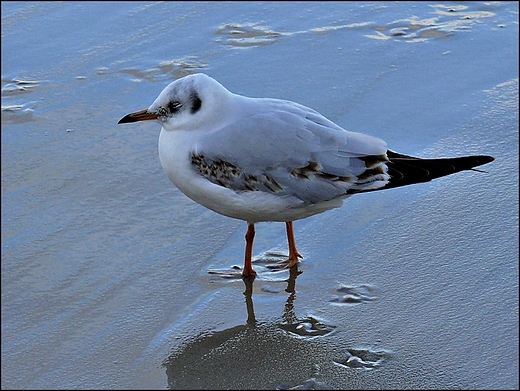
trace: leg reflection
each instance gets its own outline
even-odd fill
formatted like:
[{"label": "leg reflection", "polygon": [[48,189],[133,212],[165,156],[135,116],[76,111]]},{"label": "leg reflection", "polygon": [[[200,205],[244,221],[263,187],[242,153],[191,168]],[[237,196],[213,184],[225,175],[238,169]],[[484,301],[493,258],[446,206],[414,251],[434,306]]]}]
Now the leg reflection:
[{"label": "leg reflection", "polygon": [[246,307],[248,316],[247,320],[247,324],[251,326],[256,326],[256,319],[255,317],[252,297],[253,287],[253,283],[256,275],[250,275],[252,276],[244,277],[243,280],[245,285],[245,289],[244,294],[246,302]]},{"label": "leg reflection", "polygon": [[298,270],[298,265],[293,265],[290,269],[290,274],[288,279],[286,280],[288,284],[287,285],[286,292],[291,293],[288,297],[285,305],[283,319],[288,323],[292,323],[297,320],[296,316],[294,312],[294,301],[296,293],[295,286],[297,276],[303,272]]},{"label": "leg reflection", "polygon": [[294,293],[295,291],[295,284],[297,276],[303,272],[298,270],[298,265],[294,265],[289,269],[290,273],[289,278],[286,280],[288,284],[287,283],[287,287],[285,291],[289,293]]},{"label": "leg reflection", "polygon": [[[294,311],[294,300],[296,291],[295,286],[297,276],[303,272],[298,270],[298,265],[293,265],[289,270],[289,278],[286,280],[287,284],[286,292],[290,293],[285,304],[284,314],[283,318],[287,321],[292,318],[295,318]],[[245,288],[244,294],[246,303],[246,308],[248,316],[247,320],[247,324],[251,326],[255,326],[257,322],[254,312],[254,308],[252,296],[253,290],[253,285],[256,275],[245,277],[243,277]]]}]

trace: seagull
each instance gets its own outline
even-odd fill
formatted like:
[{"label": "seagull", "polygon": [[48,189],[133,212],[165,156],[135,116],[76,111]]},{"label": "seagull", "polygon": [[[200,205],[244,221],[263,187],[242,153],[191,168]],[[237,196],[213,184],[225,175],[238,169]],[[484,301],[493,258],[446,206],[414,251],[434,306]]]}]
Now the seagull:
[{"label": "seagull", "polygon": [[428,159],[418,158],[391,151],[383,140],[369,135],[345,130],[313,109],[291,101],[267,98],[252,98],[232,93],[217,81],[206,74],[196,73],[178,79],[167,85],[151,105],[146,109],[130,113],[119,120],[119,124],[153,120],[162,124],[158,147],[161,165],[169,180],[190,199],[220,214],[247,222],[245,255],[242,273],[243,278],[257,275],[252,266],[252,253],[256,222],[285,222],[289,254],[286,261],[288,269],[295,266],[302,257],[297,250],[292,222],[342,206],[344,200],[354,194],[387,189],[424,182],[465,170],[480,171],[473,168],[493,161],[495,157],[483,155]]}]

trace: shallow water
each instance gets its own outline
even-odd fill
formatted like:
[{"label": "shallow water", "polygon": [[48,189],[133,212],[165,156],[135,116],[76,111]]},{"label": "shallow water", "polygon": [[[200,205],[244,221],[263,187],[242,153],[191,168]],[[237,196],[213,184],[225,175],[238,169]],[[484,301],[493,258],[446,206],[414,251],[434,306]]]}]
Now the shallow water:
[{"label": "shallow water", "polygon": [[[518,389],[518,3],[318,2],[165,2],[2,2],[2,389],[97,388],[247,388],[368,389],[373,388]],[[397,152],[426,157],[489,153],[497,160],[481,168],[487,172],[465,172],[420,185],[350,197],[342,208],[294,223],[298,248],[304,257],[298,274],[265,268],[286,251],[284,224],[258,224],[254,250],[258,275],[252,286],[207,272],[242,264],[246,224],[216,214],[194,203],[173,187],[164,174],[157,157],[158,124],[116,125],[122,115],[148,107],[168,82],[193,72],[206,72],[234,92],[250,96],[289,99],[310,106],[347,129],[382,137]]]}]

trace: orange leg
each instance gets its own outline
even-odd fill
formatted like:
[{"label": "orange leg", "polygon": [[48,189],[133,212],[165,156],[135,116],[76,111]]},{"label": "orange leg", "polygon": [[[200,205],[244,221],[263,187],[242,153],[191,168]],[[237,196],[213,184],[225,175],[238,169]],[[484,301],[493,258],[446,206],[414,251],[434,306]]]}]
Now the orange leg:
[{"label": "orange leg", "polygon": [[289,263],[287,267],[290,268],[295,265],[299,262],[298,258],[303,258],[298,252],[296,248],[296,245],[294,236],[293,225],[292,221],[288,222],[286,222],[286,228],[288,241],[289,253],[289,257],[287,261],[289,262]]},{"label": "orange leg", "polygon": [[245,234],[246,243],[244,267],[242,274],[243,277],[247,277],[257,275],[252,266],[252,255],[253,243],[255,232],[254,224],[248,222],[248,229],[246,235]]}]

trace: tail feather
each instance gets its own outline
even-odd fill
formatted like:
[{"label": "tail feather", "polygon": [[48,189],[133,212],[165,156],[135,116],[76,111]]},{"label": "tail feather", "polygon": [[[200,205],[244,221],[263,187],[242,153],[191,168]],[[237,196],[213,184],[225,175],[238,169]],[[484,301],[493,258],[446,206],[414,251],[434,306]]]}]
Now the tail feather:
[{"label": "tail feather", "polygon": [[494,161],[494,157],[490,156],[482,155],[448,158],[424,159],[401,154],[388,150],[387,154],[389,161],[387,162],[388,172],[390,176],[390,181],[383,187],[376,190],[380,190],[398,187],[418,183],[427,182],[440,177],[466,170],[472,170],[476,167]]}]

